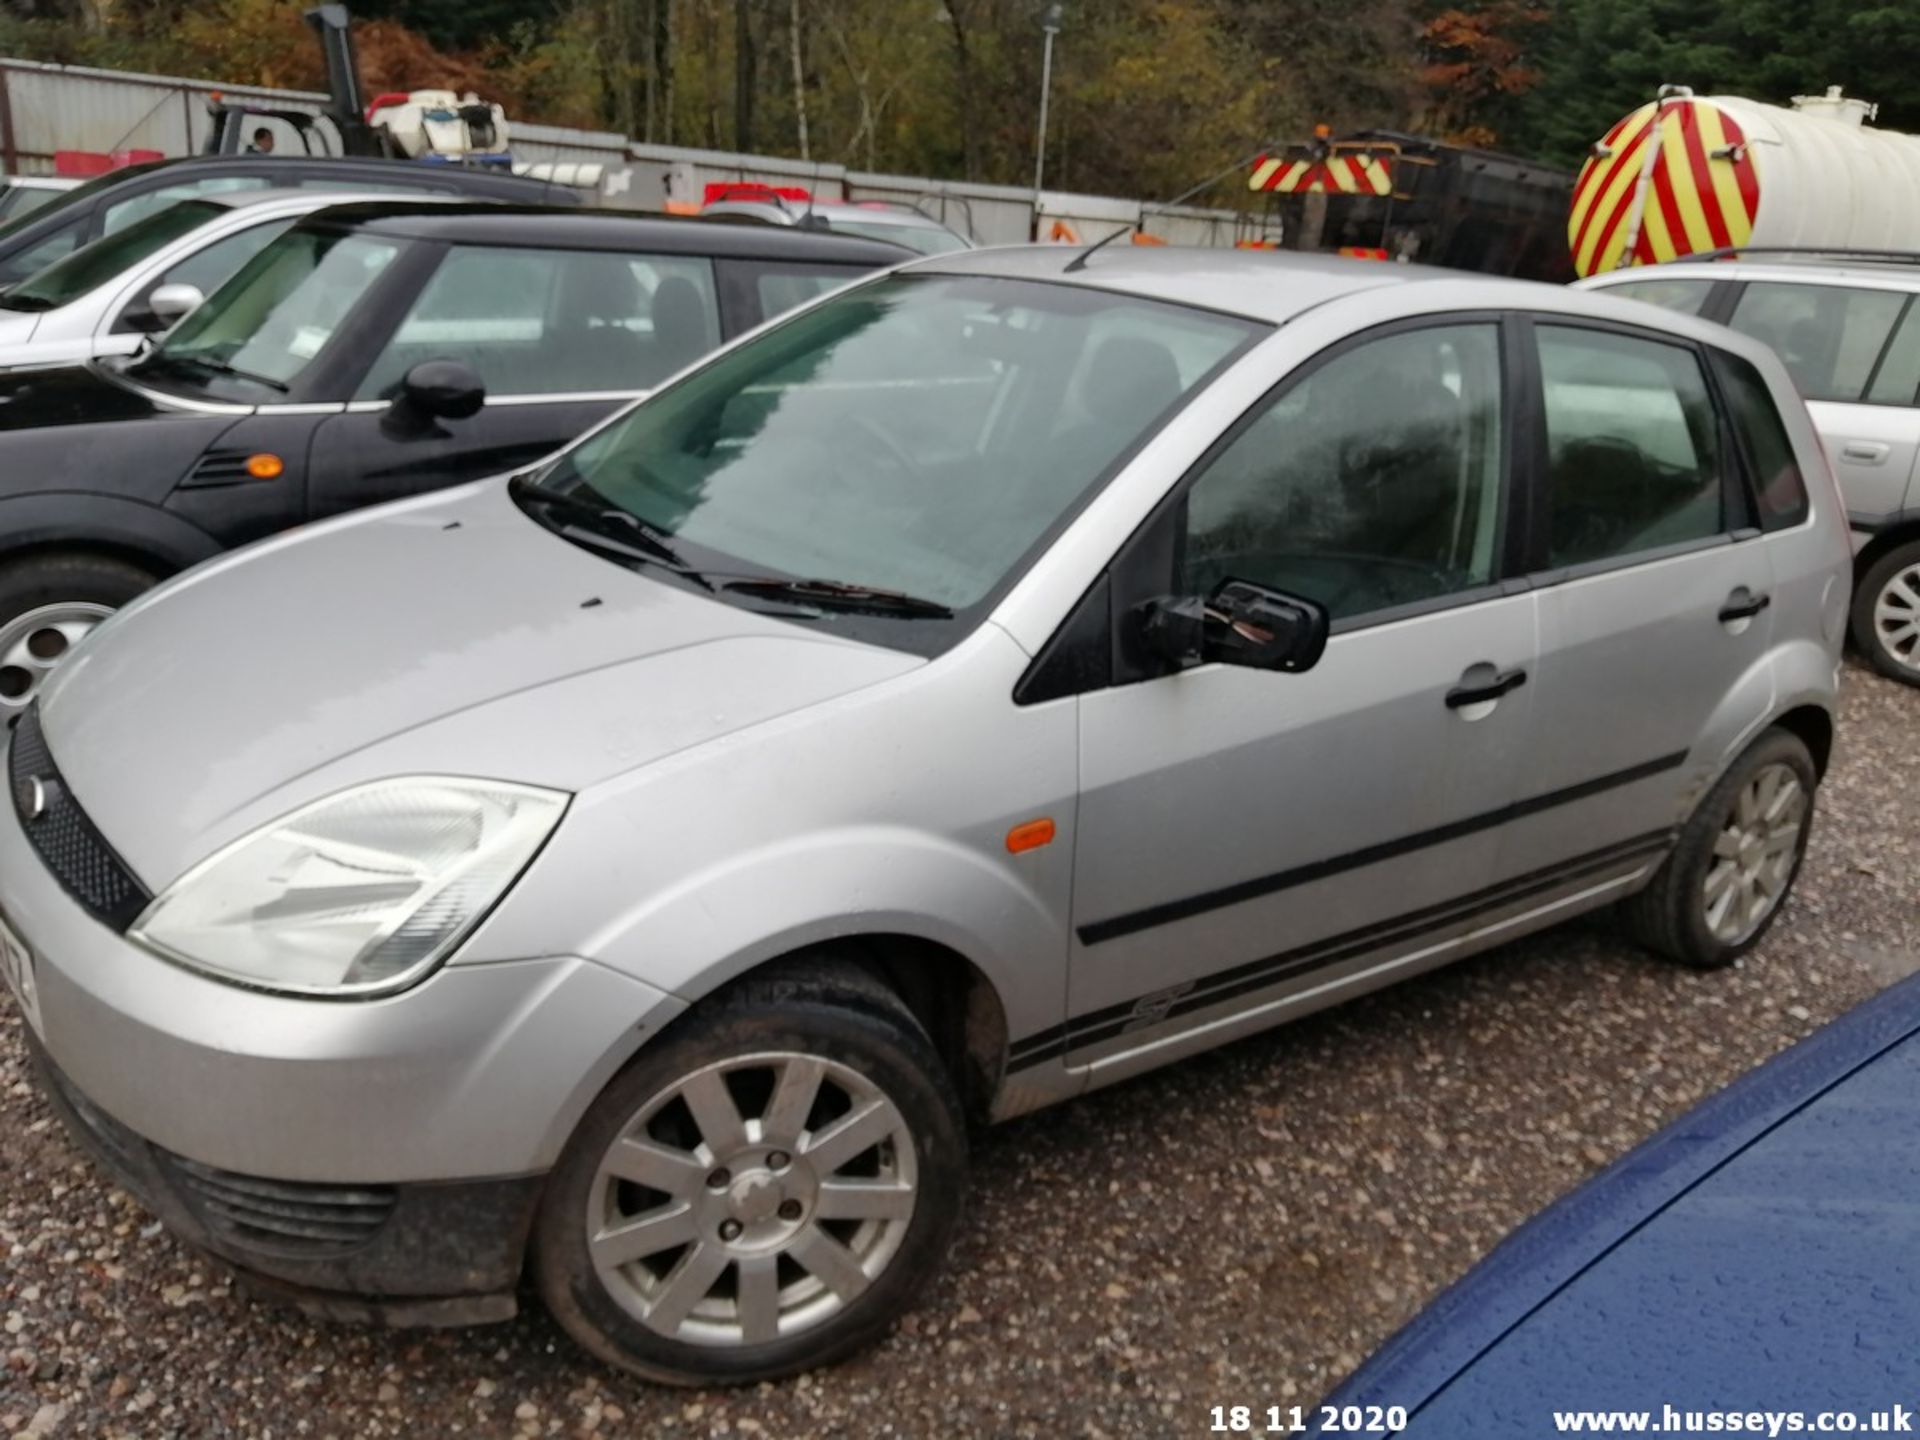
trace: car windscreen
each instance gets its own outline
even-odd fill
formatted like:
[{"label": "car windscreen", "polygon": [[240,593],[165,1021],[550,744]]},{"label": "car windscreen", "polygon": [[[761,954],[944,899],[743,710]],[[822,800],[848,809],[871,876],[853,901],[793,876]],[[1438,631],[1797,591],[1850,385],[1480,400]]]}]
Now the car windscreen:
[{"label": "car windscreen", "polygon": [[848,622],[879,642],[932,653],[939,622],[975,619],[1114,467],[1265,327],[1207,311],[1067,285],[994,278],[890,276],[829,299],[690,374],[546,466],[521,491],[528,512],[600,553],[621,553],[591,536],[626,526],[643,540],[665,541],[683,577],[741,603],[792,605],[798,618]]},{"label": "car windscreen", "polygon": [[30,215],[23,213],[10,213],[0,225],[0,243],[8,240],[16,229],[23,228],[30,220],[39,221],[65,210],[82,206],[103,190],[109,189],[172,162],[158,161],[117,169],[95,177],[60,193]]},{"label": "car windscreen", "polygon": [[181,202],[70,253],[0,294],[0,307],[15,310],[43,311],[66,305],[109,282],[165,246],[214,219],[229,213],[226,207],[211,202],[190,200]]},{"label": "car windscreen", "polygon": [[67,192],[59,189],[25,186],[16,184],[0,189],[0,223],[20,218],[44,208],[57,201]]},{"label": "car windscreen", "polygon": [[829,222],[832,231],[881,241],[905,247],[924,255],[940,255],[968,248],[967,242],[952,232],[940,228],[894,224],[883,221],[849,220],[836,218]]},{"label": "car windscreen", "polygon": [[134,367],[134,374],[205,385],[213,381],[241,392],[235,397],[259,402],[286,391],[321,351],[409,241],[319,227],[293,229],[279,236],[168,334],[164,341]]}]

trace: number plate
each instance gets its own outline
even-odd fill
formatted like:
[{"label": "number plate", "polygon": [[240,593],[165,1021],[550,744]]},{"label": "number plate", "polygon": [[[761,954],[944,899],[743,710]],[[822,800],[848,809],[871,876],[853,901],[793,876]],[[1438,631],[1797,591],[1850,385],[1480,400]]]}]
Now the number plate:
[{"label": "number plate", "polygon": [[32,955],[24,943],[6,922],[4,916],[0,916],[0,972],[14,996],[28,1024],[36,1036],[43,1036],[43,1031]]}]

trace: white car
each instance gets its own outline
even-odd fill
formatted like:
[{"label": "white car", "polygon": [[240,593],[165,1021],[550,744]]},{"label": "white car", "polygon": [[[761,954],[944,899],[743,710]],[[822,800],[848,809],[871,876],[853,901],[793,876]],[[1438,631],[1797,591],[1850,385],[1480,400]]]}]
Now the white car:
[{"label": "white car", "polygon": [[1596,289],[1722,323],[1769,346],[1781,357],[1805,400],[1844,495],[1856,554],[1851,634],[1861,654],[1882,674],[1920,688],[1920,303],[1920,254],[1762,249],[1610,272],[1579,282],[1580,288]]},{"label": "white car", "polygon": [[0,224],[7,224],[26,215],[48,203],[59,195],[78,186],[78,179],[38,176],[0,176]]},{"label": "white car", "polygon": [[392,199],[390,191],[320,191],[305,189],[206,194],[177,202],[73,252],[0,293],[0,370],[68,364],[133,352],[188,313],[297,219],[331,205]]}]

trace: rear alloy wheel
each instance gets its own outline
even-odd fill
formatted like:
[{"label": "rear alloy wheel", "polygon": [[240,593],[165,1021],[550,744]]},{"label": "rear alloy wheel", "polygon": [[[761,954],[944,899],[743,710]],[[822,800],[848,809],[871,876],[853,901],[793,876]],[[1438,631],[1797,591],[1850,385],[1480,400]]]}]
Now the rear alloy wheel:
[{"label": "rear alloy wheel", "polygon": [[95,625],[156,583],[154,575],[114,558],[85,554],[39,554],[0,565],[0,729],[12,723],[35,699],[47,676]]},{"label": "rear alloy wheel", "polygon": [[1852,616],[1853,639],[1868,661],[1879,673],[1911,685],[1920,686],[1920,541],[1898,547],[1879,559],[1861,580],[1855,595]]},{"label": "rear alloy wheel", "polygon": [[1729,767],[1682,827],[1676,845],[1648,886],[1623,904],[1623,915],[1636,939],[1649,948],[1690,966],[1706,969],[1724,966],[1757,944],[1778,915],[1804,857],[1812,824],[1817,774],[1807,747],[1797,736],[1778,728],[1765,732]]},{"label": "rear alloy wheel", "polygon": [[939,1259],[958,1213],[965,1145],[956,1102],[927,1036],[891,992],[850,966],[811,964],[784,977],[747,983],[699,1008],[613,1082],[583,1121],[548,1188],[535,1240],[535,1264],[543,1295],[562,1325],[602,1358],[653,1379],[683,1384],[729,1384],[767,1379],[830,1361],[874,1339],[920,1292]]}]

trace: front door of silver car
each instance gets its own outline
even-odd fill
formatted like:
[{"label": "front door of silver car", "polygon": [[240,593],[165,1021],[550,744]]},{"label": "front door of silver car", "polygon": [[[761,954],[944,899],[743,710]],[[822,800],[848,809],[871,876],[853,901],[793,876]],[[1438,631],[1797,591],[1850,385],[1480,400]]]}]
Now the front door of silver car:
[{"label": "front door of silver car", "polygon": [[1500,585],[1509,456],[1498,318],[1450,317],[1366,335],[1285,379],[1192,474],[1131,551],[1172,550],[1175,594],[1210,595],[1225,581],[1251,581],[1324,604],[1334,627],[1323,658],[1305,674],[1226,665],[1154,666],[1082,697],[1080,837],[1076,851],[1068,1061],[1106,1078],[1166,1060],[1168,1053],[1274,1020],[1291,995],[1407,973],[1443,956],[1472,913],[1457,902],[1493,882],[1500,816],[1514,796],[1530,731],[1535,599]]}]

